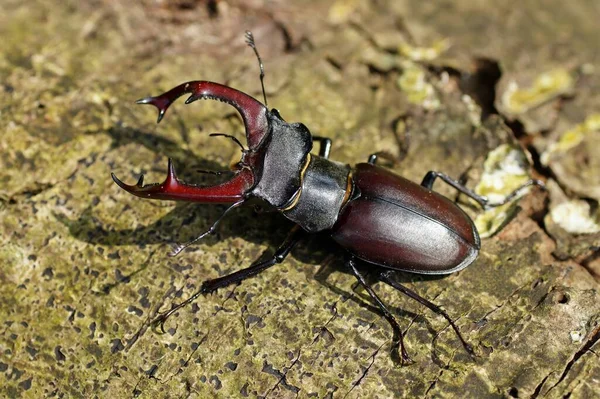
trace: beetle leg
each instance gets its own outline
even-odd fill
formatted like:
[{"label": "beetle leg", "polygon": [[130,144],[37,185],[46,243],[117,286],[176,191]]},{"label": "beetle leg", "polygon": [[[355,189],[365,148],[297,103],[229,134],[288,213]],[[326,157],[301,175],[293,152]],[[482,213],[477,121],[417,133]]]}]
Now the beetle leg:
[{"label": "beetle leg", "polygon": [[484,208],[487,209],[500,206],[505,204],[509,202],[514,198],[525,188],[531,186],[537,186],[546,191],[546,185],[540,180],[534,179],[530,179],[522,185],[506,196],[502,201],[495,203],[487,203]]},{"label": "beetle leg", "polygon": [[[363,275],[357,269],[354,258],[350,258],[346,263],[346,264],[361,285],[376,303],[385,317],[392,327],[393,331],[392,348],[392,357],[400,360],[401,365],[406,365],[414,363],[410,358],[405,348],[404,343],[403,334],[401,329],[394,317],[374,291],[368,284]],[[400,348],[400,357],[398,353],[398,348]]]},{"label": "beetle leg", "polygon": [[436,171],[429,171],[424,177],[420,185],[432,191],[432,188],[436,178],[440,178],[440,179],[460,192],[466,195],[474,200],[481,205],[482,208],[485,208],[488,201],[489,200],[485,197],[477,194],[459,182],[451,178],[447,175]]},{"label": "beetle leg", "polygon": [[320,136],[313,136],[313,141],[318,141],[320,144],[319,156],[323,157],[323,158],[327,159],[329,158],[332,142],[332,140],[326,137]]},{"label": "beetle leg", "polygon": [[245,199],[236,202],[226,209],[222,215],[215,221],[209,229],[200,235],[193,239],[185,243],[181,244],[175,244],[172,250],[169,254],[169,256],[173,257],[179,254],[183,250],[208,235],[214,234],[218,226],[223,218],[232,210],[242,205],[245,201]]},{"label": "beetle leg", "polygon": [[307,234],[303,229],[296,225],[291,230],[283,243],[277,249],[271,258],[260,262],[256,262],[248,267],[225,276],[210,280],[205,281],[197,292],[196,292],[189,298],[177,305],[173,305],[170,310],[159,315],[151,324],[159,325],[164,333],[164,323],[173,313],[197,299],[200,295],[212,293],[218,289],[237,283],[254,276],[263,271],[283,261],[298,242]]},{"label": "beetle leg", "polygon": [[261,262],[257,262],[248,267],[225,276],[203,282],[201,289],[202,294],[208,294],[213,292],[220,288],[233,284],[238,283],[263,271],[277,264],[282,263],[293,248],[307,233],[299,226],[295,225],[291,230],[282,244],[277,249],[271,258]]},{"label": "beetle leg", "polygon": [[386,160],[392,164],[393,165],[397,164],[398,160],[394,158],[394,156],[388,152],[384,151],[380,151],[369,155],[368,161],[367,162],[372,165],[376,165],[378,160],[381,158]]},{"label": "beetle leg", "polygon": [[508,195],[501,201],[497,203],[489,203],[489,198],[477,194],[473,191],[469,189],[459,182],[451,178],[447,175],[436,171],[429,171],[423,179],[421,185],[426,188],[431,190],[434,182],[436,178],[440,178],[440,179],[460,192],[475,200],[483,209],[487,209],[503,205],[507,203],[517,196],[524,188],[531,186],[538,186],[545,190],[545,185],[542,181],[534,179],[529,180]]},{"label": "beetle leg", "polygon": [[384,282],[396,289],[425,306],[434,312],[444,317],[452,327],[465,349],[471,356],[475,356],[475,354],[472,346],[465,341],[456,325],[445,311],[433,303],[422,297],[415,292],[402,285],[390,277],[391,271],[386,270],[380,274],[380,279]]}]

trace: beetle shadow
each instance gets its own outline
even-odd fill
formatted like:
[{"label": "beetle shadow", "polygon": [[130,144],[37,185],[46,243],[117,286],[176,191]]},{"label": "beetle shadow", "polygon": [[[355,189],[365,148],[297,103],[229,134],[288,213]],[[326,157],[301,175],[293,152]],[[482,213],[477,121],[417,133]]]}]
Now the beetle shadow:
[{"label": "beetle shadow", "polygon": [[[170,244],[189,241],[207,230],[221,216],[228,206],[224,205],[208,205],[178,202],[174,205],[156,201],[149,202],[158,208],[167,207],[171,208],[167,213],[152,223],[124,229],[118,229],[105,226],[95,215],[95,207],[101,200],[97,197],[91,200],[91,204],[77,217],[73,219],[64,214],[54,212],[54,218],[67,227],[72,237],[94,245],[119,246],[137,245],[141,248],[156,244]],[[203,186],[215,185],[229,179],[232,175],[225,166],[199,157],[191,151],[183,148],[175,141],[136,129],[115,126],[102,133],[108,133],[112,140],[110,148],[115,149],[131,144],[146,148],[156,154],[162,154],[172,159],[176,167],[178,178],[187,183]],[[284,237],[287,230],[291,229],[292,224],[279,214],[265,211],[260,217],[260,224],[253,228],[240,229],[235,227],[256,225],[256,217],[252,208],[245,206],[236,210],[223,219],[216,234],[204,238],[201,243],[212,245],[220,240],[239,235],[251,242],[258,243],[267,242],[270,246],[282,244],[276,241],[278,237]],[[227,171],[223,176],[198,171]],[[131,205],[126,205],[120,210],[121,214],[131,210]],[[272,240],[261,230],[274,232]],[[111,169],[116,169],[115,161],[107,163]],[[131,181],[136,177],[126,177],[125,181]],[[178,234],[183,227],[187,232]],[[161,170],[166,178],[166,159],[165,170]],[[120,189],[115,184],[115,192]]]},{"label": "beetle shadow", "polygon": [[[372,299],[364,289],[360,288],[357,280],[351,291],[347,291],[331,283],[328,278],[334,273],[343,273],[356,278],[345,265],[348,253],[325,234],[320,234],[325,237],[314,236],[315,238],[307,241],[307,245],[299,247],[293,251],[294,258],[310,264],[319,265],[317,271],[313,276],[316,281],[342,297],[344,301],[349,300],[366,309],[382,316],[381,310],[374,304]],[[380,271],[390,270],[380,266],[360,261],[360,268],[365,274],[366,279],[371,286],[378,282],[386,284],[377,277]],[[398,271],[393,276],[396,281],[401,284],[418,280],[438,280],[446,276],[427,276]],[[400,307],[385,304],[397,316],[413,319],[418,322],[426,321],[423,315],[408,311]],[[403,296],[404,294],[397,292]]]},{"label": "beetle shadow", "polygon": [[[313,277],[317,282],[342,297],[342,301],[351,301],[362,308],[379,316],[385,323],[385,318],[380,308],[376,306],[368,293],[356,281],[353,285],[351,290],[345,290],[327,280],[331,274],[341,272],[356,278],[345,266],[345,260],[349,254],[331,240],[322,240],[313,239],[309,244],[295,251],[294,257],[305,262],[310,262],[313,257],[310,253],[319,252],[325,253],[318,256],[317,264],[321,264]],[[404,326],[403,332],[406,333],[412,324],[424,325],[432,338],[434,344],[440,333],[447,328],[452,328],[448,325],[445,329],[436,329],[430,321],[430,317],[440,317],[422,305],[422,311],[415,312],[406,310],[402,305],[395,305],[385,304],[400,324]],[[401,284],[418,280],[433,281],[445,278],[445,275],[419,275],[412,273],[397,271],[392,276],[396,282]],[[378,279],[379,272],[390,269],[360,261],[360,266],[370,287],[379,282],[388,285],[383,281]],[[441,367],[445,366],[433,350],[431,359]],[[396,290],[400,296],[410,300],[415,300]]]},{"label": "beetle shadow", "polygon": [[[97,203],[95,199],[76,219],[71,219],[63,214],[54,213],[55,218],[67,227],[74,238],[94,245],[117,246],[129,246],[134,245],[142,249],[149,245],[185,242],[205,231],[222,215],[227,206],[219,205],[202,205],[178,202],[170,211],[152,223],[132,228],[118,229],[104,226],[93,213]],[[111,148],[115,149],[130,144],[142,146],[156,154],[164,154],[174,160],[180,180],[201,185],[213,185],[223,180],[222,176],[198,173],[197,169],[208,170],[221,170],[228,169],[217,163],[200,158],[190,150],[182,149],[180,145],[174,141],[135,129],[116,126],[107,131],[112,139]],[[211,246],[221,240],[233,237],[239,237],[256,244],[267,244],[268,248],[254,262],[270,258],[275,250],[283,241],[293,224],[277,212],[262,212],[258,218],[255,211],[250,207],[243,207],[229,214],[220,225],[217,233],[204,238],[201,243]],[[327,234],[320,234],[311,239],[303,240],[291,253],[294,258],[306,264],[321,265],[314,275],[316,281],[342,297],[375,314],[382,315],[380,309],[374,305],[369,295],[363,290],[354,290],[349,292],[329,282],[328,278],[334,271],[350,274],[344,265],[346,252],[330,238],[322,239]],[[425,316],[420,313],[410,312],[396,306],[388,306],[395,316],[406,318],[418,323],[425,323],[433,336],[437,334]],[[433,280],[444,276],[416,276],[409,273],[396,272],[395,277],[399,283],[410,282],[420,279]],[[178,230],[184,227],[193,233],[178,234]],[[199,250],[199,245],[186,249],[190,252]],[[120,212],[126,212],[132,208],[126,204]],[[332,257],[333,262],[327,262],[327,257]],[[109,163],[110,168],[115,169],[115,164]],[[156,201],[156,207],[165,206]],[[370,265],[379,270],[380,266]],[[240,268],[249,267],[242,264]],[[371,284],[376,279],[371,278]]]}]

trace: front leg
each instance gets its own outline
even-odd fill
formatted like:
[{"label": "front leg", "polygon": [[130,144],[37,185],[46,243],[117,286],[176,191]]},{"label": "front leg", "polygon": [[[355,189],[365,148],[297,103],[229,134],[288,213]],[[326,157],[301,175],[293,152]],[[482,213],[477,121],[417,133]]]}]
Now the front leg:
[{"label": "front leg", "polygon": [[195,238],[187,242],[179,244],[175,244],[172,246],[172,250],[169,254],[169,256],[174,257],[178,255],[182,251],[189,246],[202,239],[208,235],[211,235],[215,233],[218,226],[224,217],[231,211],[239,207],[245,203],[245,198],[233,204],[227,208],[221,216],[213,223],[209,229],[201,234]]},{"label": "front leg", "polygon": [[164,323],[176,311],[197,299],[200,295],[212,293],[218,289],[234,284],[239,283],[246,279],[256,275],[261,272],[283,261],[294,247],[307,233],[296,224],[292,229],[284,241],[278,248],[270,259],[260,262],[256,262],[247,268],[237,271],[225,276],[210,280],[205,281],[197,292],[181,303],[173,306],[170,310],[161,314],[151,323],[155,325],[159,325],[164,333]]}]

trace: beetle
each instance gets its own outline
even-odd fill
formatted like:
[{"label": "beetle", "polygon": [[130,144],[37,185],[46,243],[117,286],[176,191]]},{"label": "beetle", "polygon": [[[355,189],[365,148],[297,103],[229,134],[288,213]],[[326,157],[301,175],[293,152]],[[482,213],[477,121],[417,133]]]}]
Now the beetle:
[{"label": "beetle", "polygon": [[[225,276],[205,281],[194,295],[159,316],[155,321],[162,326],[170,315],[199,296],[242,281],[282,262],[298,242],[308,234],[325,232],[347,252],[346,266],[370,296],[393,329],[392,357],[407,365],[411,360],[405,348],[402,332],[395,318],[368,283],[364,271],[377,274],[380,280],[419,302],[446,319],[452,327],[468,353],[474,355],[473,347],[465,341],[456,325],[444,310],[391,278],[394,270],[419,274],[442,275],[458,272],[474,262],[481,247],[480,237],[473,222],[465,212],[452,201],[432,190],[435,179],[439,179],[471,198],[485,209],[504,204],[515,198],[523,188],[534,185],[544,187],[540,180],[529,180],[499,203],[492,203],[443,173],[429,171],[419,185],[378,166],[376,153],[368,157],[368,161],[352,167],[329,159],[332,141],[325,137],[313,136],[303,123],[287,123],[275,109],[268,110],[264,82],[264,67],[251,33],[246,31],[246,42],[253,49],[258,60],[264,104],[249,95],[227,86],[207,81],[192,81],[184,83],[158,96],[139,99],[137,104],[151,104],[158,109],[158,123],[169,107],[178,97],[189,93],[186,104],[202,99],[218,100],[231,105],[240,113],[245,127],[247,149],[233,136],[221,133],[213,134],[232,138],[242,149],[241,160],[233,166],[234,177],[219,185],[202,187],[184,183],[177,178],[173,163],[169,158],[167,176],[164,182],[144,185],[142,175],[136,185],[128,185],[112,174],[114,182],[128,192],[141,198],[187,201],[210,204],[230,204],[221,217],[205,232],[190,242],[175,247],[171,255],[176,255],[189,245],[214,232],[224,216],[253,198],[259,198],[296,224],[271,258]],[[314,141],[321,143],[318,155],[311,154]]]}]

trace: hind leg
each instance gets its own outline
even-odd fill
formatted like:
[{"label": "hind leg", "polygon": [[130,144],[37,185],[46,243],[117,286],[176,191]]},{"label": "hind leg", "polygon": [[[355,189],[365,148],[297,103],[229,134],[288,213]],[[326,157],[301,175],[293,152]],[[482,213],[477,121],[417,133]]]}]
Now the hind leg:
[{"label": "hind leg", "polygon": [[439,178],[447,184],[476,201],[483,209],[487,209],[503,205],[507,203],[517,196],[524,188],[535,185],[545,189],[543,181],[531,179],[506,196],[503,200],[497,203],[489,203],[489,198],[477,194],[473,191],[466,187],[458,181],[451,178],[446,174],[435,171],[429,171],[423,179],[421,185],[431,190],[436,179]]},{"label": "hind leg", "polygon": [[384,316],[390,324],[393,330],[392,351],[392,356],[395,360],[399,359],[402,366],[413,363],[408,354],[405,348],[404,343],[402,330],[392,314],[370,286],[367,282],[364,277],[359,271],[356,266],[356,260],[352,256],[346,263],[346,265],[352,273],[357,279],[359,283],[368,293],[379,308]]},{"label": "hind leg", "polygon": [[380,280],[384,282],[425,306],[436,313],[444,317],[448,321],[463,345],[465,349],[470,355],[474,356],[473,347],[469,344],[466,341],[462,336],[458,328],[446,312],[438,306],[417,294],[417,293],[400,284],[391,278],[391,271],[387,270],[380,274]]}]

